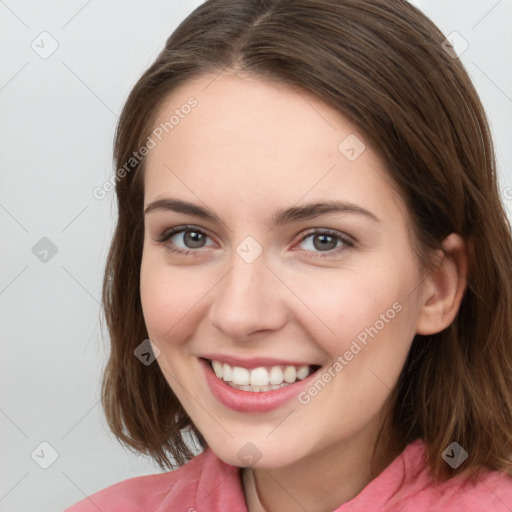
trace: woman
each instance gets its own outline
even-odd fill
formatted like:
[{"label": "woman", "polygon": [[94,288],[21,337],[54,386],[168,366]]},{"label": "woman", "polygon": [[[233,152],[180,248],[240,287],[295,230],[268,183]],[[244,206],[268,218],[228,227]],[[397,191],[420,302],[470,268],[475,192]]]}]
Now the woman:
[{"label": "woman", "polygon": [[492,142],[483,108],[465,70],[439,30],[418,10],[401,0],[207,0],[172,33],[162,52],[133,88],[119,121],[115,149],[119,219],[106,266],[103,300],[113,348],[103,382],[103,404],[111,430],[123,443],[175,471],[130,479],[92,495],[67,511],[145,510],[344,511],[509,510],[512,506],[511,454],[512,384],[512,250],[510,226],[499,197]]}]

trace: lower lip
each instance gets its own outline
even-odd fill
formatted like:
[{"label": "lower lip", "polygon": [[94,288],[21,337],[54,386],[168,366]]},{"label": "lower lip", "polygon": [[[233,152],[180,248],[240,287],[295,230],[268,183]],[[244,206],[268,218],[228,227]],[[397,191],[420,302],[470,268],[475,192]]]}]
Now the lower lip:
[{"label": "lower lip", "polygon": [[263,392],[255,392],[239,390],[231,387],[216,376],[208,361],[199,358],[200,363],[203,368],[207,382],[214,396],[224,405],[234,410],[242,412],[267,412],[278,408],[290,400],[298,396],[302,389],[308,386],[318,372],[318,370],[308,376],[304,379],[279,389]]}]

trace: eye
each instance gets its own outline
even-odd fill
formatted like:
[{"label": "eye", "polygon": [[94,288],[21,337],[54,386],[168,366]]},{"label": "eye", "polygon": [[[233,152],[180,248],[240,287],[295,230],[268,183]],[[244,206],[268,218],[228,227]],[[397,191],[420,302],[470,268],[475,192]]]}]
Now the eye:
[{"label": "eye", "polygon": [[342,250],[344,250],[348,247],[353,247],[355,244],[354,240],[350,237],[342,233],[336,231],[321,229],[316,229],[309,232],[304,236],[301,239],[300,243],[304,246],[306,251],[321,253],[328,253],[326,254],[318,254],[312,256],[314,257],[329,257],[339,253]]},{"label": "eye", "polygon": [[169,229],[160,235],[156,240],[162,244],[166,245],[167,249],[174,253],[181,255],[187,255],[195,251],[193,250],[205,247],[205,243],[209,236],[201,230],[192,226],[182,226]]},{"label": "eye", "polygon": [[[330,257],[339,253],[339,252],[355,245],[355,241],[347,235],[336,231],[323,229],[315,229],[310,231],[301,238],[299,245],[303,244],[303,250],[311,253],[314,258],[320,258]],[[215,245],[214,243],[207,245],[206,242],[211,239],[205,232],[200,229],[193,226],[179,226],[166,230],[155,240],[165,245],[169,251],[176,254],[185,256],[199,251],[194,250],[205,247]]]}]

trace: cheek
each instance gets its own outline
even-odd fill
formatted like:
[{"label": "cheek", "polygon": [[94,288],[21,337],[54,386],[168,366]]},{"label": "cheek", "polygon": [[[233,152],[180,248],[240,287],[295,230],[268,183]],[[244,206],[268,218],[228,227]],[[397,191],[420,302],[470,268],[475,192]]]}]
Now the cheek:
[{"label": "cheek", "polygon": [[392,339],[392,343],[399,344],[409,337],[411,329],[409,319],[409,304],[411,297],[410,293],[414,286],[414,270],[405,260],[401,266],[394,261],[382,261],[363,272],[337,272],[311,283],[301,293],[308,299],[304,301],[310,312],[302,316],[303,327],[320,343],[326,352],[335,357],[344,353],[350,349],[354,340],[358,340],[361,346],[375,337]]},{"label": "cheek", "polygon": [[161,346],[163,342],[168,343],[173,340],[180,340],[188,326],[193,319],[195,310],[202,294],[193,276],[178,269],[174,269],[163,264],[156,258],[150,255],[144,255],[141,263],[140,286],[140,292],[143,314],[147,330],[151,339]]},{"label": "cheek", "polygon": [[198,323],[200,317],[205,314],[205,295],[212,286],[203,274],[180,267],[173,267],[165,263],[165,257],[158,251],[149,251],[142,257],[140,277],[140,294],[144,318],[150,339],[162,347],[166,344],[177,344],[186,339],[194,325]]}]

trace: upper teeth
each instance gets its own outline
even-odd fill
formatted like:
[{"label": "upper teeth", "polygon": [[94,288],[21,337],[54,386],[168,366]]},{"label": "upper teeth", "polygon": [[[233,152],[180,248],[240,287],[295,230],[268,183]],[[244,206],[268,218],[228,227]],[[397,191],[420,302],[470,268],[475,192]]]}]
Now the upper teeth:
[{"label": "upper teeth", "polygon": [[231,382],[236,385],[266,386],[271,385],[280,385],[284,382],[289,383],[304,379],[310,374],[311,368],[308,364],[300,367],[288,366],[259,367],[250,370],[242,367],[235,366],[233,367],[228,364],[213,360],[212,365],[214,371],[217,377],[227,382]]}]

